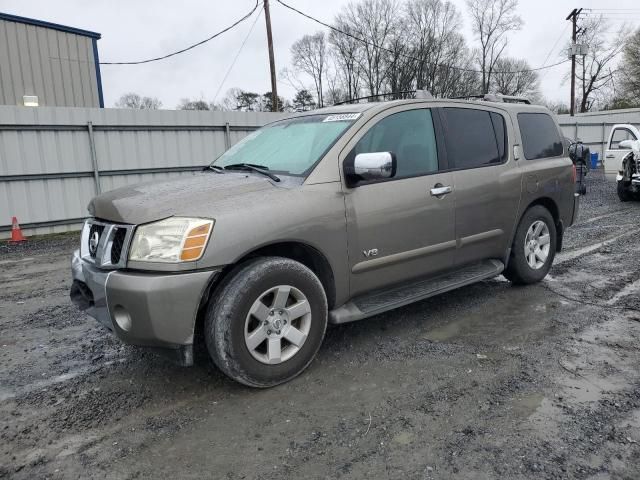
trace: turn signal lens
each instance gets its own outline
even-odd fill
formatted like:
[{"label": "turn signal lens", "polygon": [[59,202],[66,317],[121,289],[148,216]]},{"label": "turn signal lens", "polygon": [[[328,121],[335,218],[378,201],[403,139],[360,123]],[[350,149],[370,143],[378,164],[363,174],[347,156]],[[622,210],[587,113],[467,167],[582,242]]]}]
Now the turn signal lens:
[{"label": "turn signal lens", "polygon": [[201,225],[190,230],[185,238],[180,258],[183,261],[191,261],[199,259],[203,253],[211,231],[211,223]]}]

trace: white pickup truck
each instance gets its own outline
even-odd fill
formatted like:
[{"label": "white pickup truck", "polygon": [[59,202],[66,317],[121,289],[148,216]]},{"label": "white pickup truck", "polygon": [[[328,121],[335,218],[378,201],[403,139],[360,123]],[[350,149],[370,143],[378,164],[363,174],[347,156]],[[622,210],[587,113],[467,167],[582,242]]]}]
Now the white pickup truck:
[{"label": "white pickup truck", "polygon": [[623,167],[622,166],[623,158],[631,151],[630,147],[619,144],[626,140],[636,140],[640,139],[640,131],[634,126],[630,124],[615,124],[611,130],[608,141],[604,157],[604,170],[606,178],[610,180],[617,180],[617,176],[622,174]]}]

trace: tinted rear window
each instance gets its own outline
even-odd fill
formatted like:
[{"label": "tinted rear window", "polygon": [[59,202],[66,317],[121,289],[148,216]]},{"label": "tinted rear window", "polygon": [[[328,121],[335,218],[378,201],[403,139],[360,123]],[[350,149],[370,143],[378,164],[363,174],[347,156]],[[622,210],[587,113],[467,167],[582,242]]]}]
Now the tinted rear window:
[{"label": "tinted rear window", "polygon": [[547,114],[541,113],[518,113],[518,122],[522,139],[524,155],[527,160],[561,156],[563,153],[563,145],[557,128],[551,117]]},{"label": "tinted rear window", "polygon": [[459,108],[443,108],[443,112],[446,128],[446,146],[449,163],[452,168],[471,168],[501,163],[504,159],[505,147],[505,133],[504,122],[501,115],[491,113],[483,110]]}]

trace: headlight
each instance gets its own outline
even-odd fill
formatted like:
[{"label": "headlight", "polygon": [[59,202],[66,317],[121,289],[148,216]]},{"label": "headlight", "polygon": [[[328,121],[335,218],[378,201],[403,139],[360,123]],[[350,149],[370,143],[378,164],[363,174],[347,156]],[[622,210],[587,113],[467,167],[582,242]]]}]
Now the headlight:
[{"label": "headlight", "polygon": [[129,254],[129,259],[135,261],[158,262],[174,263],[199,260],[204,252],[215,221],[207,219],[172,217],[167,219],[153,223],[139,226],[136,230]]}]

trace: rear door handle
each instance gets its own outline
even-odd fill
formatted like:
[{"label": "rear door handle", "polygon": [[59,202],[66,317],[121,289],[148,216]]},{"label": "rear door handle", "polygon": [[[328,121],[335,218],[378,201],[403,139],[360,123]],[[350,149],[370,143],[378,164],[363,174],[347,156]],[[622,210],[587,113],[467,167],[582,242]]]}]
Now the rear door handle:
[{"label": "rear door handle", "polygon": [[453,190],[451,186],[443,186],[440,184],[436,184],[430,191],[431,196],[438,197],[440,198],[450,193],[452,193]]}]

